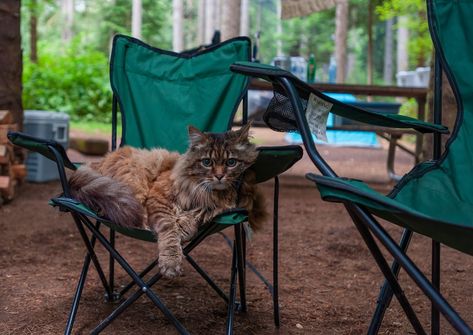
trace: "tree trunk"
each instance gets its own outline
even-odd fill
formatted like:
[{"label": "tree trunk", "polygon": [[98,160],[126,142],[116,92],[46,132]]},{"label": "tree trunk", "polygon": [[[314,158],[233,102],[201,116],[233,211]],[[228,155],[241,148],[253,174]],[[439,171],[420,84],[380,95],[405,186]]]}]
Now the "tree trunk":
[{"label": "tree trunk", "polygon": [[22,55],[21,50],[20,19],[20,0],[2,0],[0,3],[0,109],[10,110],[14,118],[14,122],[18,123],[21,128],[23,117],[23,112],[21,98]]},{"label": "tree trunk", "polygon": [[249,34],[249,0],[241,0],[241,6],[240,27],[240,35],[243,36],[248,36]]},{"label": "tree trunk", "polygon": [[74,12],[74,0],[63,0],[62,3],[62,11],[64,23],[63,26],[62,37],[65,42],[69,42],[72,39],[73,35]]},{"label": "tree trunk", "polygon": [[133,37],[140,39],[142,38],[142,1],[140,0],[132,0],[132,27],[131,32]]},{"label": "tree trunk", "polygon": [[372,86],[373,82],[373,39],[372,35],[373,23],[373,0],[368,0],[368,40],[367,61],[367,84]]},{"label": "tree trunk", "polygon": [[211,42],[214,33],[215,27],[214,16],[215,14],[216,0],[205,0],[205,42],[206,44]]},{"label": "tree trunk", "polygon": [[205,0],[199,0],[198,6],[197,19],[198,24],[197,41],[196,45],[203,45],[205,42]]},{"label": "tree trunk", "polygon": [[402,16],[398,18],[397,42],[397,72],[404,71],[408,71],[408,46],[409,34],[407,26],[408,17]]},{"label": "tree trunk", "polygon": [[183,30],[183,0],[173,0],[173,49],[175,52],[179,52],[183,50],[184,39]]},{"label": "tree trunk", "polygon": [[346,51],[347,47],[348,16],[348,0],[338,0],[336,8],[336,21],[335,44],[335,57],[337,69],[336,78],[336,83],[344,83],[346,75],[346,63],[347,55]]},{"label": "tree trunk", "polygon": [[30,0],[30,34],[30,57],[31,62],[36,63],[38,59],[37,54],[37,42],[38,38],[37,33],[37,0]]},{"label": "tree trunk", "polygon": [[386,22],[385,43],[384,64],[383,75],[384,83],[388,85],[392,85],[393,71],[393,19],[388,19]]},{"label": "tree trunk", "polygon": [[240,31],[240,20],[241,0],[225,0],[223,3],[222,14],[221,18],[222,18],[221,22],[222,36],[222,41],[238,36]]},{"label": "tree trunk", "polygon": [[276,40],[277,52],[276,56],[282,56],[283,54],[283,48],[282,37],[283,33],[282,20],[282,8],[281,1],[279,0],[277,2],[277,26],[276,30],[277,34]]}]

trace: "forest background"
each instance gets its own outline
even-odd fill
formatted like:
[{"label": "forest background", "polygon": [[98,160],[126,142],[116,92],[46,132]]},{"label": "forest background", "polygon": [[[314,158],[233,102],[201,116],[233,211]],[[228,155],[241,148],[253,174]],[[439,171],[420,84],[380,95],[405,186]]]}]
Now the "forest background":
[{"label": "forest background", "polygon": [[[21,29],[23,56],[23,108],[68,112],[72,121],[109,123],[111,115],[111,97],[108,74],[108,60],[113,36],[118,33],[135,36],[156,47],[168,50],[181,51],[209,43],[214,30],[222,30],[223,39],[232,36],[225,36],[225,29],[237,21],[240,25],[240,34],[248,35],[258,47],[257,60],[263,63],[270,63],[275,56],[301,56],[308,60],[310,54],[314,54],[317,66],[316,81],[327,81],[330,62],[338,61],[338,70],[337,82],[360,84],[394,84],[399,71],[411,70],[430,64],[432,48],[427,24],[425,2],[421,0],[337,0],[337,6],[302,17],[297,17],[285,20],[280,20],[281,0],[104,0],[22,0],[21,5]],[[345,31],[340,42],[339,27],[344,27]],[[227,13],[240,13],[238,18]]]}]

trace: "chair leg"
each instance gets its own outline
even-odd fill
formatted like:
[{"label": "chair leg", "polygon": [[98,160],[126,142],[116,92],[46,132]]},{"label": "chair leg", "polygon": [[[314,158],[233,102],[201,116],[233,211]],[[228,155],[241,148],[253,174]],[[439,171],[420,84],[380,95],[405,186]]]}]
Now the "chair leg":
[{"label": "chair leg", "polygon": [[186,259],[189,263],[201,276],[209,285],[210,287],[214,289],[219,296],[228,304],[229,302],[229,298],[223,291],[212,279],[195,261],[191,256],[187,254]]},{"label": "chair leg", "polygon": [[[111,296],[112,292],[106,278],[103,270],[98,259],[94,250],[85,231],[82,223],[87,224],[88,228],[89,226],[95,231],[99,232],[97,228],[94,228],[90,221],[85,219],[81,220],[77,214],[73,213],[72,215],[81,236],[89,254],[98,274],[104,288],[107,296]],[[99,225],[96,226],[99,227]]]},{"label": "chair leg", "polygon": [[[107,301],[110,302],[114,302],[118,301],[121,297],[121,295],[117,292],[115,292],[115,263],[114,259],[110,254],[109,256],[109,280],[110,290],[111,294],[107,296]],[[110,235],[109,235],[111,247],[115,249],[115,237],[116,233],[114,229],[110,229]]]},{"label": "chair leg", "polygon": [[87,228],[96,236],[99,241],[120,265],[136,283],[140,288],[148,297],[162,312],[169,321],[173,324],[177,331],[181,334],[188,334],[187,330],[184,327],[175,317],[158,297],[143,280],[131,267],[126,261],[118,252],[118,251],[112,248],[108,240],[104,237],[102,233],[94,228],[92,224],[88,220],[84,219],[83,221]]},{"label": "chair leg", "polygon": [[[139,273],[139,276],[142,278],[158,265],[158,259],[156,259],[148,265],[143,271]],[[124,296],[136,283],[132,280],[125,286],[123,288],[118,294],[120,295],[118,296]]]},{"label": "chair leg", "polygon": [[[390,304],[393,296],[393,292],[389,283],[385,280],[377,300],[377,305],[370,325],[368,331],[367,335],[373,335],[378,334],[381,325],[386,311]],[[400,249],[404,252],[406,252],[413,234],[410,230],[404,228],[399,245]],[[400,266],[398,262],[394,260],[391,266],[391,270],[396,278],[397,278],[400,270]]]},{"label": "chair leg", "polygon": [[[85,258],[83,266],[74,296],[70,312],[66,324],[65,335],[68,335],[72,333],[72,330],[75,319],[77,313],[82,292],[87,276],[90,264],[91,258],[90,254],[88,252]],[[90,243],[93,248],[96,240],[95,236],[92,236]],[[101,224],[97,221],[96,228],[98,229]]]},{"label": "chair leg", "polygon": [[[99,323],[91,332],[91,334],[98,334],[102,331],[114,320],[127,308],[140,297],[145,293],[142,289],[138,289],[134,294],[129,297],[124,301],[106,318]],[[150,287],[155,284],[162,276],[161,274],[157,274],[151,278],[146,284],[149,288]]]},{"label": "chair leg", "polygon": [[246,295],[245,267],[244,263],[243,244],[242,238],[243,232],[243,224],[239,224],[234,226],[235,232],[235,242],[237,258],[237,268],[239,287],[240,296],[240,300],[239,311],[243,312],[247,312]]},{"label": "chair leg", "polygon": [[[373,234],[386,248],[391,255],[396,259],[411,278],[430,300],[434,303],[435,307],[439,310],[452,326],[461,334],[473,335],[473,331],[468,325],[458,314],[439,292],[432,285],[425,276],[408,256],[401,251],[396,243],[384,229],[370,214],[365,212],[357,206],[350,206],[350,207],[358,217],[365,228],[370,230]],[[398,285],[396,279],[393,283]],[[390,282],[394,290],[395,286]],[[378,249],[379,255],[382,256]]]},{"label": "chair leg", "polygon": [[[440,261],[441,247],[440,243],[432,240],[432,286],[440,293]],[[440,335],[440,315],[439,311],[432,302],[431,309],[431,335]]]},{"label": "chair leg", "polygon": [[279,222],[278,223],[279,193],[279,178],[276,176],[274,179],[274,194],[273,217],[273,287],[272,291],[273,305],[274,322],[276,327],[279,328],[280,326],[280,321],[279,298],[279,287],[278,283],[279,279],[278,272],[279,246],[278,232],[278,228]]},{"label": "chair leg", "polygon": [[364,214],[361,209],[355,206],[347,205],[349,213],[362,237],[374,258],[378,266],[389,283],[396,297],[417,334],[426,335],[426,333],[419,321],[415,312],[403,292],[395,276],[392,272],[386,260],[382,254],[379,248],[365,224],[365,218],[358,215]]},{"label": "chair leg", "polygon": [[234,245],[233,250],[232,256],[231,277],[230,285],[229,300],[227,312],[226,335],[232,335],[233,333],[234,313],[235,309],[236,291],[237,264],[237,254],[236,245]]}]

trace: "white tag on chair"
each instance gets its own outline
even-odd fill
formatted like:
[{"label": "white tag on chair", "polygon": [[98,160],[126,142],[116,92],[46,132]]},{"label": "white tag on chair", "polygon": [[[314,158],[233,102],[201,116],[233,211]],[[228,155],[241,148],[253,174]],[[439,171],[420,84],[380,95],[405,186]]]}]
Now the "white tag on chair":
[{"label": "white tag on chair", "polygon": [[306,118],[308,122],[309,127],[312,133],[316,135],[317,139],[327,142],[326,131],[326,127],[327,123],[328,115],[332,108],[333,104],[318,97],[314,94],[310,93],[309,99],[307,104],[306,113]]}]

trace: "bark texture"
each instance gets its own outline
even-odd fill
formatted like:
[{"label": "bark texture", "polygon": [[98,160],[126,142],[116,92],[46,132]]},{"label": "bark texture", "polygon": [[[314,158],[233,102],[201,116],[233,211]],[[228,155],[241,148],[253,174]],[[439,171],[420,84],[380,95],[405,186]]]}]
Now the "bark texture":
[{"label": "bark texture", "polygon": [[23,117],[23,112],[21,99],[22,85],[21,87],[22,65],[21,40],[20,31],[20,0],[2,0],[0,3],[0,110],[4,109],[12,111],[14,122],[18,123],[21,129]]},{"label": "bark texture", "polygon": [[222,3],[223,5],[221,18],[222,36],[222,41],[238,36],[240,32],[240,20],[241,0],[227,0]]},{"label": "bark texture", "polygon": [[336,8],[336,21],[335,44],[335,58],[337,66],[336,81],[338,83],[344,83],[346,77],[347,43],[348,21],[348,0],[338,0]]}]

